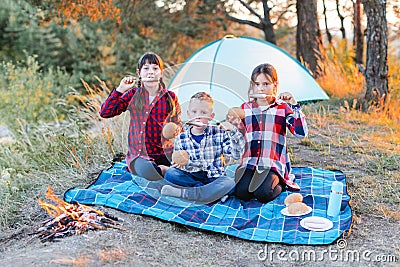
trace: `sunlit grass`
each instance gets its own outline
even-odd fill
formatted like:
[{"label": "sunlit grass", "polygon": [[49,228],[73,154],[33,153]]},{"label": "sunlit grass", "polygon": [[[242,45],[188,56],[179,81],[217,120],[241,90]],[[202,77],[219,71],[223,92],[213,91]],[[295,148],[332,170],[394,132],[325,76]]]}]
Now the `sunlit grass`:
[{"label": "sunlit grass", "polygon": [[[353,200],[352,205],[353,210],[361,214],[373,214],[377,216],[387,217],[399,221],[400,189],[400,128],[396,118],[389,117],[383,112],[372,112],[366,113],[352,107],[342,99],[338,105],[336,100],[326,102],[311,104],[304,107],[304,111],[307,115],[310,132],[309,138],[300,141],[299,144],[313,151],[323,159],[324,168],[331,169],[340,169],[348,176],[349,190]],[[301,157],[301,148],[299,148],[294,158],[297,165],[311,164]]]},{"label": "sunlit grass", "polygon": [[352,207],[355,212],[361,214],[367,214],[399,220],[400,196],[400,118],[399,114],[400,110],[400,74],[399,59],[389,54],[389,90],[391,97],[385,109],[378,111],[362,112],[359,103],[361,103],[364,95],[364,78],[356,66],[349,64],[343,54],[337,55],[336,51],[332,50],[325,65],[325,71],[329,74],[318,81],[332,99],[328,101],[310,104],[304,107],[310,130],[309,137],[299,142],[300,146],[294,153],[294,163],[299,165],[314,164],[308,160],[301,157],[302,146],[313,151],[321,157],[319,164],[328,169],[340,169],[347,175],[349,188],[349,192],[352,196]]},{"label": "sunlit grass", "polygon": [[361,98],[365,93],[365,80],[362,74],[357,67],[353,63],[345,65],[340,62],[334,50],[331,50],[331,57],[328,57],[324,63],[324,68],[327,75],[323,76],[317,80],[321,87],[326,91],[329,96],[337,98],[343,98],[354,99]]}]

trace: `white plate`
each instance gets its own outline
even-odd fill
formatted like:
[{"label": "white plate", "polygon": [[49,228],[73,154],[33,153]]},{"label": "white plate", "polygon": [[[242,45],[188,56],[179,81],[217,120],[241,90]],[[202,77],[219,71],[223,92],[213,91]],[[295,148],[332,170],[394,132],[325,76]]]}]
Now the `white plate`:
[{"label": "white plate", "polygon": [[282,214],[286,216],[301,216],[305,215],[309,213],[313,210],[311,207],[307,206],[307,211],[303,213],[299,214],[290,214],[288,211],[288,207],[285,207],[285,208],[281,210],[281,214]]},{"label": "white plate", "polygon": [[332,228],[333,226],[333,222],[323,217],[313,216],[302,219],[300,222],[300,225],[304,228],[311,231],[326,231]]}]

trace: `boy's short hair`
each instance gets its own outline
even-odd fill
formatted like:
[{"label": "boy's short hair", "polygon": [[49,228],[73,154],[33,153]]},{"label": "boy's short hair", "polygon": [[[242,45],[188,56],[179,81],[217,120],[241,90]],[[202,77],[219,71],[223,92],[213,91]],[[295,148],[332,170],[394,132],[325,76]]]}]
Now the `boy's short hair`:
[{"label": "boy's short hair", "polygon": [[204,92],[199,92],[195,94],[191,97],[190,101],[194,100],[195,99],[199,100],[200,101],[208,101],[212,106],[214,105],[214,101],[213,99],[208,93]]}]

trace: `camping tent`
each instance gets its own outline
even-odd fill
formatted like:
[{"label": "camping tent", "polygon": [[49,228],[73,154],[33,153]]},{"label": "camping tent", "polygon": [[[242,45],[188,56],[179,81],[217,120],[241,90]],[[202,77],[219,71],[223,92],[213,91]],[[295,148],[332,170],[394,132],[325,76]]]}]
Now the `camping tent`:
[{"label": "camping tent", "polygon": [[278,92],[290,91],[298,101],[305,101],[329,99],[326,94],[315,81],[307,69],[289,54],[282,49],[268,42],[249,37],[226,37],[208,44],[197,51],[181,65],[172,78],[169,84],[168,89],[177,93],[179,101],[182,107],[182,119],[187,120],[186,111],[189,99],[195,92],[204,91],[210,93],[215,101],[215,111],[217,120],[221,120],[225,118],[226,111],[229,107],[238,106],[248,100],[248,90],[250,83],[250,78],[252,70],[258,65],[262,63],[270,63],[277,69],[279,84]]}]

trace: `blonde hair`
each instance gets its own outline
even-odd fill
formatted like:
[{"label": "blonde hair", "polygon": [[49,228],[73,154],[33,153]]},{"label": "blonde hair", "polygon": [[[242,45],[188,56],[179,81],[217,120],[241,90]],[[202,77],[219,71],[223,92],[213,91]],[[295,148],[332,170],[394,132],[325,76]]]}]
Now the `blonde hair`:
[{"label": "blonde hair", "polygon": [[190,102],[193,100],[205,101],[209,102],[212,107],[214,105],[214,101],[213,99],[208,93],[204,92],[199,92],[195,94],[191,97]]}]

